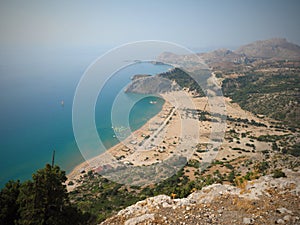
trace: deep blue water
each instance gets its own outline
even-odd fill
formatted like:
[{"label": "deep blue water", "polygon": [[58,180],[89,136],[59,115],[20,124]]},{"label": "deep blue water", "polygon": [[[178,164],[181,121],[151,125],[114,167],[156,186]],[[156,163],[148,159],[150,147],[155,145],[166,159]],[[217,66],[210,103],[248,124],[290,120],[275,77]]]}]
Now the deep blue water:
[{"label": "deep blue water", "polygon": [[[10,54],[0,53],[0,172],[0,187],[10,179],[18,179],[23,180],[31,178],[31,174],[46,164],[51,162],[52,152],[55,148],[56,154],[56,164],[68,172],[78,164],[84,160],[75,142],[72,127],[72,102],[76,87],[83,73],[90,63],[100,54],[96,51],[91,52],[79,51],[75,53],[66,51],[63,53],[46,50],[42,52],[36,52],[29,55],[27,51]],[[117,94],[130,82],[130,77],[135,74],[142,73],[154,74],[165,71],[171,67],[164,65],[155,65],[148,63],[142,63],[127,67],[116,73],[103,89],[98,99],[96,107],[95,118],[98,131],[100,137],[107,147],[112,146],[118,142],[113,136],[110,119],[110,112],[112,103]],[[162,99],[157,99],[157,105],[148,104],[152,97],[141,99],[133,108],[130,115],[130,125],[133,130],[137,129],[160,111],[163,103]],[[126,100],[131,101],[135,99],[135,95],[121,93]],[[64,107],[60,104],[64,99]]]}]

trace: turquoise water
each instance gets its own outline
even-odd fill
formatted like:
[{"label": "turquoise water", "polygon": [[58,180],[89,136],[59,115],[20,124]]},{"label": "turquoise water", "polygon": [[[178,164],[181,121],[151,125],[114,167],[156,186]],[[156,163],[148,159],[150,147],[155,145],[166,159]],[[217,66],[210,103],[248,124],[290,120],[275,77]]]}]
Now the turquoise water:
[{"label": "turquoise water", "polygon": [[[18,179],[22,180],[29,179],[32,173],[46,164],[51,162],[52,150],[56,149],[56,163],[68,172],[78,164],[84,160],[75,142],[72,127],[72,102],[76,86],[85,69],[93,59],[91,55],[74,58],[71,54],[49,59],[37,60],[38,57],[33,60],[25,59],[1,59],[0,70],[0,102],[1,106],[0,127],[0,187],[10,179]],[[106,147],[111,147],[118,142],[114,135],[110,119],[110,110],[115,97],[120,92],[127,101],[134,101],[136,97],[134,94],[126,94],[121,91],[130,81],[130,77],[135,74],[142,73],[155,74],[165,71],[171,67],[164,65],[154,65],[150,63],[142,63],[127,67],[116,73],[103,89],[98,99],[95,114],[95,119],[99,135]],[[147,97],[136,103],[130,114],[130,125],[133,131],[139,128],[160,111],[164,101],[155,97]],[[148,104],[152,100],[156,100],[157,104]],[[64,100],[64,106],[61,105],[61,100]]]}]

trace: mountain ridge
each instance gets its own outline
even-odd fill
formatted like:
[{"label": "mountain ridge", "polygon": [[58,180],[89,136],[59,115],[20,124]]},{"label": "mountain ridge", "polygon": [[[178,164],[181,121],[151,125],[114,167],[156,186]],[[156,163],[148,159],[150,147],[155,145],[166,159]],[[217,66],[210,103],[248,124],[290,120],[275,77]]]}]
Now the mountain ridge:
[{"label": "mountain ridge", "polygon": [[284,38],[271,38],[273,39],[262,40],[256,41],[249,44],[244,45],[240,47],[236,50],[234,52],[238,54],[243,54],[249,57],[258,58],[270,59],[271,58],[291,60],[300,59],[300,46],[296,44],[289,42]]}]

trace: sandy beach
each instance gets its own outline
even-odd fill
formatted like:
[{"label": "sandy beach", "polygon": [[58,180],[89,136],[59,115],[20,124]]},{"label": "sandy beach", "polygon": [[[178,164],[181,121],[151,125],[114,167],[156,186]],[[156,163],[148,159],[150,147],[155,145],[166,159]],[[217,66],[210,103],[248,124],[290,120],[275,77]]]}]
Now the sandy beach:
[{"label": "sandy beach", "polygon": [[[97,169],[101,165],[103,158],[107,157],[107,154],[111,155],[117,158],[130,157],[128,156],[135,157],[137,156],[133,154],[138,147],[137,143],[146,142],[145,144],[150,143],[146,140],[151,140],[151,136],[154,130],[156,130],[161,126],[163,122],[167,123],[165,119],[169,116],[171,111],[173,116],[175,111],[173,106],[166,100],[161,111],[157,115],[151,119],[139,129],[135,131],[127,138],[122,142],[121,142],[107,150],[106,153],[99,155],[81,163],[74,168],[67,176],[68,179],[66,183],[68,184],[71,180],[75,185],[67,185],[68,192],[72,190],[79,185],[79,178],[89,171]],[[178,124],[175,125],[176,120],[175,117],[171,124],[178,126]],[[125,160],[135,161],[135,159],[131,160],[129,158]],[[145,151],[144,154],[147,155],[147,151]]]},{"label": "sandy beach", "polygon": [[186,91],[178,91],[176,92],[160,94],[166,100],[160,112],[139,129],[133,132],[128,138],[109,149],[105,153],[101,154],[78,165],[67,175],[67,182],[72,181],[75,185],[67,185],[69,191],[73,190],[79,183],[79,178],[89,171],[96,171],[107,161],[106,163],[112,165],[115,160],[122,163],[137,166],[141,166],[150,165],[156,162],[161,162],[166,159],[175,154],[185,155],[188,159],[192,155],[192,151],[186,151],[196,145],[199,139],[197,118],[186,114],[186,109],[198,107],[203,109],[205,105],[205,99],[200,105],[196,106],[191,94]]}]

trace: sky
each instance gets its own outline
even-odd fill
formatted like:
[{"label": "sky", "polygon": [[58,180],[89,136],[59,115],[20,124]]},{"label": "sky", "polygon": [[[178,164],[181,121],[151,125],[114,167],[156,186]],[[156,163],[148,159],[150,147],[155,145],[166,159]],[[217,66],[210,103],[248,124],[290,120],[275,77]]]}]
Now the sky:
[{"label": "sky", "polygon": [[283,37],[292,42],[300,45],[300,0],[254,0],[250,1],[230,0],[155,0],[148,1],[134,0],[119,1],[113,0],[107,1],[95,0],[79,1],[53,0],[49,1],[39,0],[0,0],[0,48],[45,47],[67,47],[106,46],[113,47],[134,41],[147,40],[160,40],[173,42],[188,47],[210,48],[215,47],[221,47],[234,48],[254,41],[277,37]]}]

